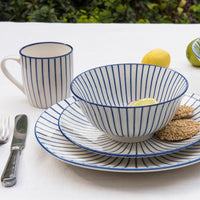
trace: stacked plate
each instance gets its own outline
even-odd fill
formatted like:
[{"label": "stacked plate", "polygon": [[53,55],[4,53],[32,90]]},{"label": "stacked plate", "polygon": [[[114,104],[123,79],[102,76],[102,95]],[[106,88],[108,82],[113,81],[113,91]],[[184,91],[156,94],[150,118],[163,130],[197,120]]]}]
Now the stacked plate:
[{"label": "stacked plate", "polygon": [[[107,171],[126,172],[149,172],[172,169],[182,167],[199,162],[200,160],[200,132],[191,138],[189,139],[177,142],[170,142],[162,141],[155,136],[150,139],[143,142],[133,143],[124,143],[115,141],[109,138],[102,132],[92,125],[83,114],[75,97],[71,97],[52,106],[42,113],[35,125],[35,134],[38,141],[45,150],[55,157],[67,163],[87,168]],[[194,113],[191,118],[199,122],[200,122],[200,96],[193,94],[183,96],[181,104],[192,106],[194,109]]]}]

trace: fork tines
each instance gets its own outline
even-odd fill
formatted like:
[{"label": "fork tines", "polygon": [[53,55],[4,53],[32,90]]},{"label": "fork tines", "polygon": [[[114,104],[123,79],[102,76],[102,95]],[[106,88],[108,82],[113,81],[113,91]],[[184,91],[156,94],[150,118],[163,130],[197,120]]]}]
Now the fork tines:
[{"label": "fork tines", "polygon": [[10,131],[10,116],[1,116],[0,119],[0,144],[2,144],[6,143],[9,137]]}]

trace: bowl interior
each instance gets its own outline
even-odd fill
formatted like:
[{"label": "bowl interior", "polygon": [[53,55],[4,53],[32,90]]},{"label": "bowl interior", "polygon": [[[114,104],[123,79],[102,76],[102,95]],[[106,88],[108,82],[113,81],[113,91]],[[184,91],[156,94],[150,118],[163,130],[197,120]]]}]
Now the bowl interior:
[{"label": "bowl interior", "polygon": [[85,72],[79,75],[72,81],[71,85],[71,89],[73,94],[80,99],[91,103],[104,105],[109,106],[126,106],[130,101],[137,100],[143,98],[150,97],[154,98],[159,102],[165,102],[177,98],[185,93],[188,87],[188,83],[184,76],[177,72],[173,70],[166,68],[152,65],[134,64],[117,64],[115,65],[111,65],[95,68]]}]

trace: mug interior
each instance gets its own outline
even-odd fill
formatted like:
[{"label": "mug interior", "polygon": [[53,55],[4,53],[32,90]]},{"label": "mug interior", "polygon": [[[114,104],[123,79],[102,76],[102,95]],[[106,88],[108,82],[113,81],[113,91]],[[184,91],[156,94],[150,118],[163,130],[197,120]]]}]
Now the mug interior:
[{"label": "mug interior", "polygon": [[24,47],[20,50],[20,54],[23,56],[39,58],[44,58],[57,57],[66,55],[72,52],[72,47],[69,45],[63,43],[51,42],[44,42],[40,43],[36,43],[28,45]]}]

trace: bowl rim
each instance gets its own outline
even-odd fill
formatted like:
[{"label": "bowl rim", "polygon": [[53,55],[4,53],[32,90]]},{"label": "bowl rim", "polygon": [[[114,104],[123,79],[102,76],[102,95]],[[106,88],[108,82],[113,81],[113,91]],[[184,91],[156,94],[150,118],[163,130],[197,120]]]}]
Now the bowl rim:
[{"label": "bowl rim", "polygon": [[128,109],[134,109],[147,107],[151,107],[160,105],[174,101],[179,98],[185,94],[187,90],[189,85],[188,81],[185,76],[184,76],[179,72],[175,70],[168,68],[166,68],[164,69],[172,71],[176,73],[180,76],[185,80],[186,86],[185,90],[180,94],[174,98],[166,101],[160,102],[155,104],[140,106],[135,106],[137,107],[131,106],[120,106],[108,105],[95,103],[84,99],[77,95],[73,90],[73,88],[72,88],[75,81],[78,77],[90,71],[95,70],[101,68],[109,67],[117,65],[139,65],[146,66],[144,65],[152,66],[160,68],[165,68],[164,67],[161,66],[148,64],[136,63],[119,63],[115,64],[109,64],[96,67],[89,69],[81,73],[74,77],[70,85],[70,89],[72,93],[74,96],[82,101],[86,102],[86,103],[94,105],[103,107],[116,108],[123,109],[121,108]]}]

